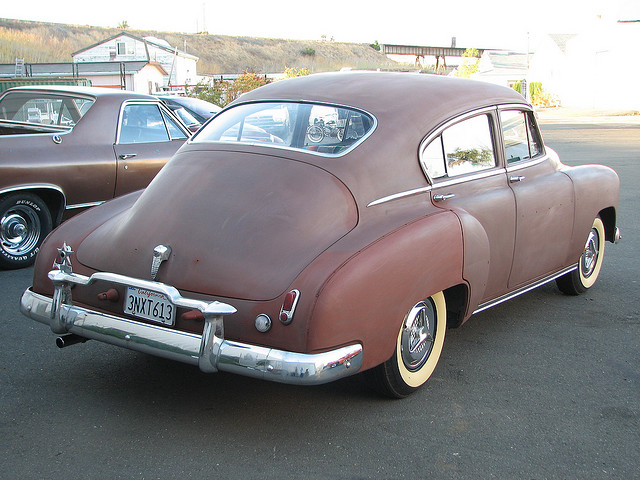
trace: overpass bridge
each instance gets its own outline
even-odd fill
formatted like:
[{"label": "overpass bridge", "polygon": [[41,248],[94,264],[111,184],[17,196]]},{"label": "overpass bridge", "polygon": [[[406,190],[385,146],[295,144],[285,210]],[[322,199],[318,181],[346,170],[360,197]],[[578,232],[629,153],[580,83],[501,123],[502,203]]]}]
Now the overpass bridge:
[{"label": "overpass bridge", "polygon": [[[416,57],[416,62],[421,58],[428,56],[432,56],[436,57],[436,71],[439,65],[440,58],[442,58],[443,64],[446,68],[446,57],[462,57],[466,50],[466,48],[449,47],[440,47],[420,46],[404,45],[382,44],[381,49],[382,53],[386,55],[410,55]],[[484,49],[477,49],[478,53],[478,58],[482,56]]]}]

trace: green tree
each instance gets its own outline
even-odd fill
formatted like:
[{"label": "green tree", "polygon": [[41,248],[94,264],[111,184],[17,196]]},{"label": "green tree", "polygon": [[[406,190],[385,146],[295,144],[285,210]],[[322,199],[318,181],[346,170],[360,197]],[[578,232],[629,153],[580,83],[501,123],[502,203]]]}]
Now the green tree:
[{"label": "green tree", "polygon": [[128,22],[125,20],[124,20],[118,24],[117,28],[124,30],[127,30],[129,27]]},{"label": "green tree", "polygon": [[477,73],[479,70],[480,55],[478,50],[474,48],[467,48],[463,54],[463,60],[456,71],[455,75],[462,78],[470,78],[472,74]]}]

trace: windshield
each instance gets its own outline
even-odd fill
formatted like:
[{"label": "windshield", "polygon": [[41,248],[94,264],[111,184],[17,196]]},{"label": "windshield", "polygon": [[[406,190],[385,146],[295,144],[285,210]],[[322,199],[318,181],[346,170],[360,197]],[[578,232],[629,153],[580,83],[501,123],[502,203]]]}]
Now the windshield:
[{"label": "windshield", "polygon": [[84,97],[76,97],[68,95],[37,92],[8,92],[0,101],[0,119],[21,122],[72,127],[77,123],[93,104],[95,100]]},{"label": "windshield", "polygon": [[373,129],[375,125],[373,117],[361,111],[330,105],[302,103],[264,102],[238,105],[220,113],[194,137],[193,142],[234,142],[254,144],[265,144],[278,147],[291,148],[327,155],[340,155],[357,146]]}]

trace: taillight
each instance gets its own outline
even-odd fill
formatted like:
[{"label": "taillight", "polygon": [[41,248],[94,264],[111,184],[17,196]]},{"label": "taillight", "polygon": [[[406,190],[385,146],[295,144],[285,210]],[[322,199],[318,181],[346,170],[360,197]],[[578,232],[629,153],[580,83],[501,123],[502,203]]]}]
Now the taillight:
[{"label": "taillight", "polygon": [[295,309],[300,297],[300,292],[294,289],[290,291],[285,295],[280,313],[279,318],[282,323],[286,325],[292,322]]}]

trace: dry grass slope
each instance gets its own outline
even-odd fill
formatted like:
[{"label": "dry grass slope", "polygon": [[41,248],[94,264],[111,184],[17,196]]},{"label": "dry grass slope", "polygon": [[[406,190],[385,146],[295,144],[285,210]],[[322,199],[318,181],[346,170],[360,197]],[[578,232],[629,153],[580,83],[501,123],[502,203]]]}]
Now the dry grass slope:
[{"label": "dry grass slope", "polygon": [[[127,32],[140,37],[151,36],[163,39],[182,50],[199,57],[198,72],[211,74],[252,72],[259,73],[283,72],[286,67],[307,68],[312,72],[330,71],[348,67],[356,69],[387,69],[399,66],[366,44],[240,37],[133,30]],[[0,18],[0,63],[14,63],[16,58],[24,58],[26,63],[49,62],[70,62],[72,53],[118,33],[119,29],[25,21]]]}]

